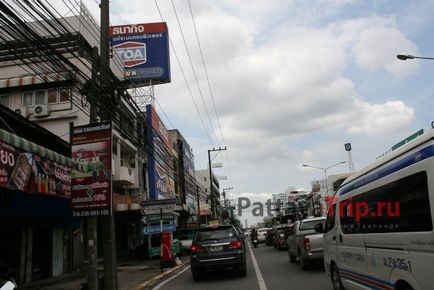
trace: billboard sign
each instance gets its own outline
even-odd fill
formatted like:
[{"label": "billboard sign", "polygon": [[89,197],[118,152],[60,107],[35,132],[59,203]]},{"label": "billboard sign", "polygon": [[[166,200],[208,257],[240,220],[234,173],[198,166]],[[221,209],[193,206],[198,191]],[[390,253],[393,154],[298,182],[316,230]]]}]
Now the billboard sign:
[{"label": "billboard sign", "polygon": [[100,123],[73,128],[71,145],[72,155],[72,207],[74,216],[87,216],[110,215],[112,210],[112,132],[111,123]]},{"label": "billboard sign", "polygon": [[23,192],[45,194],[60,197],[70,198],[71,192],[71,179],[70,175],[71,171],[71,167],[59,163],[35,153],[22,150],[8,143],[0,141],[0,187],[6,188],[12,190],[19,190]]},{"label": "billboard sign", "polygon": [[170,71],[169,48],[169,41],[167,24],[164,21],[159,23],[136,24],[126,25],[110,26],[109,31],[110,39],[113,50],[122,60],[124,68],[124,80],[129,81],[133,81],[136,83],[150,84],[169,83],[171,80]]},{"label": "billboard sign", "polygon": [[173,157],[171,151],[171,146],[172,146],[168,132],[164,124],[158,116],[152,105],[146,105],[146,116],[148,124],[152,124],[152,126],[147,126],[147,144],[149,145],[148,156],[149,184],[150,196],[152,200],[171,199],[175,198],[175,187],[174,174]]}]

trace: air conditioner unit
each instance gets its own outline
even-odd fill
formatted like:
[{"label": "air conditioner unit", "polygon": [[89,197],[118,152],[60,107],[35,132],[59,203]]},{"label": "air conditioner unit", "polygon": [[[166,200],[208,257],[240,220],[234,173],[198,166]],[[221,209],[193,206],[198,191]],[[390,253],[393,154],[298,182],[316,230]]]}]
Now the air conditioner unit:
[{"label": "air conditioner unit", "polygon": [[49,115],[48,109],[48,105],[46,104],[43,104],[39,105],[35,105],[34,110],[34,116],[37,117],[44,117]]},{"label": "air conditioner unit", "polygon": [[27,116],[27,107],[21,107],[19,108],[18,108],[14,110],[16,114],[18,114],[24,117],[25,119]]}]

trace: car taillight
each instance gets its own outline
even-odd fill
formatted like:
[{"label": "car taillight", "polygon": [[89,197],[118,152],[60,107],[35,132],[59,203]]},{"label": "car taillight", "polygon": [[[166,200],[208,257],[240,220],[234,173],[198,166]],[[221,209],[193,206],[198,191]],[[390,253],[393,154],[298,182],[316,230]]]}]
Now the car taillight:
[{"label": "car taillight", "polygon": [[200,252],[204,251],[204,250],[203,246],[199,245],[192,245],[191,247],[191,251],[194,252]]},{"label": "car taillight", "polygon": [[304,242],[304,247],[305,251],[310,251],[310,243],[309,238],[305,237]]},{"label": "car taillight", "polygon": [[230,247],[230,249],[241,248],[242,246],[242,242],[240,241],[233,241],[231,242],[230,243],[229,249]]}]

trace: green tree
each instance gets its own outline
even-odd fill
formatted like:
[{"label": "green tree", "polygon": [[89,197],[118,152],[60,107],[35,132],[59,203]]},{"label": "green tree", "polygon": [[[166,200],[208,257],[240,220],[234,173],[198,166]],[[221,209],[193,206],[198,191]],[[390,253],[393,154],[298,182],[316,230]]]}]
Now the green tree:
[{"label": "green tree", "polygon": [[242,226],[241,222],[237,217],[233,216],[229,218],[229,224],[234,226],[237,227],[241,228]]}]

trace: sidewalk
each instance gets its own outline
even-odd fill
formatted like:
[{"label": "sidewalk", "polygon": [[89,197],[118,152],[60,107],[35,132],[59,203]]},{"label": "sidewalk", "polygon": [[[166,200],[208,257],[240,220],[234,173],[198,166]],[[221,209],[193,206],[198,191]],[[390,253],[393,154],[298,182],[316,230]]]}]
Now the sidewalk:
[{"label": "sidewalk", "polygon": [[[119,264],[117,268],[118,272],[118,290],[139,289],[149,288],[144,286],[148,286],[148,282],[154,279],[162,278],[183,267],[189,263],[189,257],[184,255],[181,259],[182,263],[180,267],[170,268],[164,268],[164,275],[161,275],[160,262],[159,260],[138,261],[133,261]],[[79,272],[70,273],[34,282],[21,286],[16,290],[81,290],[81,284],[85,282],[86,278],[86,274],[83,270]],[[99,271],[103,273],[103,267],[99,266]]]}]

